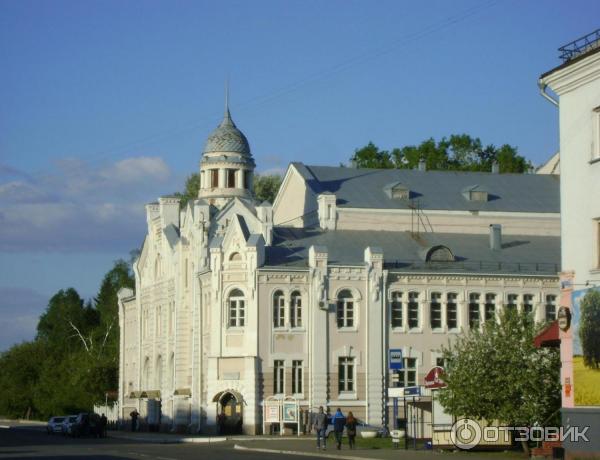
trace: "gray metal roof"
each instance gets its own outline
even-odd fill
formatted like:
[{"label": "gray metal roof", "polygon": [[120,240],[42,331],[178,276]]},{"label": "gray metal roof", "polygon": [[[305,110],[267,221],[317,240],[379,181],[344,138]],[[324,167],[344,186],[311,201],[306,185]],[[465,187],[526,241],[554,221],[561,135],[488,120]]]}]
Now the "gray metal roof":
[{"label": "gray metal roof", "polygon": [[[300,163],[292,163],[305,179],[309,187],[317,194],[328,192],[336,194],[338,206],[344,208],[409,209],[411,204],[418,204],[422,209],[439,210],[530,212],[560,213],[559,177],[552,175],[520,174],[498,174],[482,172],[436,171],[425,171],[401,169],[364,169],[322,166],[311,166]],[[410,190],[410,200],[393,199],[385,187],[398,182]],[[488,202],[469,201],[462,192],[473,187],[477,190],[484,190],[488,192]]]},{"label": "gray metal roof", "polygon": [[250,148],[246,137],[236,126],[232,119],[228,108],[227,107],[224,118],[220,125],[209,135],[204,148],[204,153],[219,152],[227,152],[238,153],[246,156],[250,156]]},{"label": "gray metal roof", "polygon": [[[473,234],[435,233],[423,233],[414,238],[410,232],[366,231],[344,230],[326,231],[315,229],[305,229],[286,227],[275,227],[273,245],[266,248],[266,266],[306,267],[308,262],[308,250],[312,245],[328,247],[328,263],[336,265],[364,265],[364,249],[368,246],[382,248],[386,268],[402,270],[491,273],[530,274],[556,275],[560,269],[560,237],[503,235],[502,250],[492,251],[489,246],[489,235]],[[424,262],[423,255],[427,249],[438,244],[448,247],[457,259],[453,262]]]}]

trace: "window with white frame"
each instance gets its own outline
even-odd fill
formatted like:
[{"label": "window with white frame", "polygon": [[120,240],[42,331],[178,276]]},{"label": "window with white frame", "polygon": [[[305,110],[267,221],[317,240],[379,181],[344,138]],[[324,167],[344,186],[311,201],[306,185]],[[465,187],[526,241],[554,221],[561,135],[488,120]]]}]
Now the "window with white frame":
[{"label": "window with white frame", "polygon": [[284,378],[285,374],[284,361],[282,360],[274,360],[274,379],[273,381],[274,385],[274,389],[273,391],[276,395],[284,393]]},{"label": "window with white frame", "polygon": [[392,377],[392,381],[393,385],[397,387],[401,387],[416,386],[417,382],[417,358],[403,358],[403,369],[398,370],[394,370]]},{"label": "window with white frame", "polygon": [[485,297],[485,304],[484,308],[485,318],[486,323],[488,321],[495,320],[496,316],[496,294],[488,293]]},{"label": "window with white frame", "polygon": [[479,327],[480,321],[480,293],[471,293],[469,296],[468,314],[469,326],[471,329]]},{"label": "window with white frame", "polygon": [[292,360],[292,394],[303,394],[303,364],[302,360]]},{"label": "window with white frame", "polygon": [[505,306],[506,310],[512,311],[516,311],[517,307],[518,295],[516,294],[508,294],[507,297],[507,302]]},{"label": "window with white frame", "polygon": [[338,389],[339,393],[355,392],[354,362],[354,357],[338,357]]},{"label": "window with white frame", "polygon": [[350,328],[355,326],[355,315],[354,302],[352,294],[349,290],[343,290],[338,294],[337,305],[337,328]]},{"label": "window with white frame", "polygon": [[596,218],[593,223],[594,227],[595,236],[596,242],[596,267],[594,268],[600,268],[600,218]]},{"label": "window with white frame", "polygon": [[447,293],[447,302],[446,317],[447,329],[452,330],[457,329],[458,325],[458,314],[457,293]]},{"label": "window with white frame", "polygon": [[295,291],[291,294],[290,317],[291,328],[299,328],[303,326],[302,309],[302,297],[300,291]]},{"label": "window with white frame", "polygon": [[238,289],[234,289],[229,295],[228,301],[229,321],[228,320],[229,327],[243,327],[245,324],[245,299],[242,291]]},{"label": "window with white frame", "polygon": [[440,367],[445,368],[445,362],[446,360],[442,357],[437,357],[436,360],[436,366]]},{"label": "window with white frame", "polygon": [[285,325],[285,300],[284,295],[282,291],[279,290],[274,293],[273,300],[273,328],[283,328]]},{"label": "window with white frame", "polygon": [[436,292],[431,294],[430,309],[430,324],[432,329],[442,329],[442,316],[441,293]]},{"label": "window with white frame", "polygon": [[403,314],[402,293],[396,291],[391,294],[390,315],[391,313],[391,324],[392,328],[403,328]]},{"label": "window with white frame", "polygon": [[415,329],[419,328],[419,292],[409,292],[408,297],[407,309],[408,311],[408,326],[409,330]]},{"label": "window with white frame", "polygon": [[523,309],[524,313],[529,314],[533,314],[534,300],[534,295],[530,294],[524,294],[523,297]]},{"label": "window with white frame", "polygon": [[556,318],[556,295],[547,295],[546,297],[545,312],[545,320],[548,321],[554,321]]},{"label": "window with white frame", "polygon": [[591,159],[594,160],[600,159],[600,107],[596,107],[592,112],[592,134],[593,138],[592,147],[592,152]]}]

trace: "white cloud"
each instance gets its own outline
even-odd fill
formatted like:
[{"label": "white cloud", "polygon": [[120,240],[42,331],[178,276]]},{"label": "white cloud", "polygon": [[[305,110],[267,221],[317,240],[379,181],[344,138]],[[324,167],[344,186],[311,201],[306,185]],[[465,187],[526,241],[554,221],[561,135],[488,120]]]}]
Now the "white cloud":
[{"label": "white cloud", "polygon": [[[181,184],[164,161],[158,157],[139,156],[122,160],[96,168],[78,159],[66,158],[57,163],[58,172],[25,179],[0,181],[0,251],[43,250],[71,251],[76,250],[129,250],[138,246],[143,236],[145,224],[144,213],[144,204],[164,194],[171,193],[181,188]],[[0,169],[12,171],[9,167],[0,165]]]}]

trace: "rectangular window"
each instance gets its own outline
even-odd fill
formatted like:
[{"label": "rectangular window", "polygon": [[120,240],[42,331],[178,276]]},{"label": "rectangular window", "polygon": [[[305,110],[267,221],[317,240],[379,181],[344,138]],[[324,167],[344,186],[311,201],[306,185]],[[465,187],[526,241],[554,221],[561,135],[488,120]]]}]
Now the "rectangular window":
[{"label": "rectangular window", "polygon": [[546,297],[545,314],[545,320],[548,321],[554,321],[556,318],[556,296],[554,295],[547,295]]},{"label": "rectangular window", "polygon": [[512,311],[516,311],[517,307],[517,303],[518,295],[516,294],[508,294],[507,296],[507,300],[506,309]]},{"label": "rectangular window", "polygon": [[292,394],[303,394],[303,362],[300,360],[293,360],[292,365]]},{"label": "rectangular window", "polygon": [[447,305],[446,316],[447,326],[449,330],[457,329],[458,325],[457,310],[458,312],[457,299],[457,294],[453,293],[447,293]]},{"label": "rectangular window", "polygon": [[395,370],[392,378],[393,384],[397,387],[416,386],[417,382],[417,358],[404,358],[403,361],[404,368],[400,370]]},{"label": "rectangular window", "polygon": [[533,302],[534,296],[531,294],[524,294],[523,297],[523,311],[527,314],[533,314]]},{"label": "rectangular window", "polygon": [[340,357],[338,361],[338,390],[340,393],[345,392],[355,392],[354,381],[354,358],[348,357]]},{"label": "rectangular window", "polygon": [[595,227],[596,239],[596,268],[600,268],[600,219],[595,219],[594,223]]},{"label": "rectangular window", "polygon": [[229,327],[243,327],[245,322],[245,309],[244,300],[239,298],[231,298],[229,301]]},{"label": "rectangular window", "polygon": [[592,134],[593,138],[592,147],[592,151],[591,160],[600,159],[600,107],[598,107],[592,110]]},{"label": "rectangular window", "polygon": [[408,329],[417,329],[419,326],[419,302],[418,304],[419,292],[410,292],[408,299]]},{"label": "rectangular window", "polygon": [[442,325],[442,316],[441,293],[431,293],[430,312],[430,323],[432,329],[441,329]]},{"label": "rectangular window", "polygon": [[235,180],[236,170],[232,169],[227,169],[227,187],[230,188],[235,188]]},{"label": "rectangular window", "polygon": [[468,316],[469,322],[469,326],[471,329],[479,327],[480,321],[480,307],[479,302],[480,298],[480,294],[476,293],[471,293],[469,296]]},{"label": "rectangular window", "polygon": [[486,294],[485,299],[485,321],[495,320],[496,316],[496,306],[495,302],[496,298],[496,294]]},{"label": "rectangular window", "polygon": [[284,394],[284,360],[274,360],[274,394]]},{"label": "rectangular window", "polygon": [[436,366],[443,367],[445,367],[445,359],[442,357],[437,357],[436,360]]},{"label": "rectangular window", "polygon": [[393,292],[391,297],[391,324],[392,328],[403,328],[403,316],[402,293],[400,292]]},{"label": "rectangular window", "polygon": [[211,187],[214,188],[218,188],[219,186],[218,180],[219,182],[219,177],[218,170],[216,169],[212,169],[210,170],[211,178]]},{"label": "rectangular window", "polygon": [[354,327],[354,305],[353,300],[347,298],[343,298],[338,300],[337,307],[337,324],[338,328],[345,328]]},{"label": "rectangular window", "polygon": [[291,313],[290,317],[291,323],[291,327],[295,328],[299,328],[303,326],[302,317],[302,299],[300,293],[293,293],[291,299]]}]

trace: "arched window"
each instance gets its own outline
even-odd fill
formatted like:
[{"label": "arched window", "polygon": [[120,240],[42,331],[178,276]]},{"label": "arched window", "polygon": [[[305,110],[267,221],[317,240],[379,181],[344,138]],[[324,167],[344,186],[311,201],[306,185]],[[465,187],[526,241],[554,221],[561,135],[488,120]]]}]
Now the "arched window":
[{"label": "arched window", "polygon": [[391,296],[390,315],[391,313],[391,324],[392,328],[403,328],[403,313],[402,296],[402,292],[393,292]]},{"label": "arched window", "polygon": [[281,328],[285,326],[285,300],[284,295],[282,291],[279,290],[274,293],[273,300],[273,328]]},{"label": "arched window", "polygon": [[295,291],[291,294],[290,317],[291,328],[299,328],[303,326],[302,315],[302,297],[300,291]]},{"label": "arched window", "polygon": [[159,278],[162,274],[162,262],[160,254],[158,255],[157,256],[155,262],[155,278]]},{"label": "arched window", "polygon": [[168,380],[170,384],[170,388],[174,388],[174,352],[172,352],[169,359],[168,372]]},{"label": "arched window", "polygon": [[144,361],[143,367],[142,380],[142,384],[143,390],[149,390],[148,386],[150,381],[150,358],[146,357]]},{"label": "arched window", "polygon": [[157,358],[156,363],[156,374],[155,389],[161,389],[162,385],[163,375],[163,366],[162,357],[160,354]]},{"label": "arched window", "polygon": [[244,295],[242,291],[238,289],[233,289],[229,295],[228,301],[229,321],[228,320],[229,327],[243,327],[245,324],[245,302]]},{"label": "arched window", "polygon": [[355,327],[355,315],[354,300],[351,291],[346,289],[341,291],[338,295],[337,304],[337,327],[342,328]]},{"label": "arched window", "polygon": [[236,170],[232,169],[227,169],[227,188],[235,188],[235,182]]},{"label": "arched window", "polygon": [[240,253],[236,252],[235,252],[231,254],[229,258],[229,261],[238,262],[242,260],[242,257]]}]

